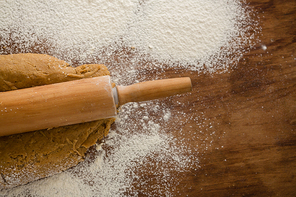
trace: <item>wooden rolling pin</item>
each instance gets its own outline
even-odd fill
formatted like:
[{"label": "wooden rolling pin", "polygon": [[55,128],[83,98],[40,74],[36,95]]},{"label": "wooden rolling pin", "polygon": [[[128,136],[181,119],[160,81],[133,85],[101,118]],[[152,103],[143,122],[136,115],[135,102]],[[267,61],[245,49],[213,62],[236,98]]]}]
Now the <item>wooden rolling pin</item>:
[{"label": "wooden rolling pin", "polygon": [[5,92],[0,93],[0,136],[2,136],[31,131],[56,127],[86,122],[107,118],[115,117],[117,113],[117,106],[130,102],[137,102],[161,98],[191,91],[192,86],[190,78],[186,77],[151,81],[139,83],[128,86],[117,86],[113,89],[109,76],[103,76],[53,84]]}]

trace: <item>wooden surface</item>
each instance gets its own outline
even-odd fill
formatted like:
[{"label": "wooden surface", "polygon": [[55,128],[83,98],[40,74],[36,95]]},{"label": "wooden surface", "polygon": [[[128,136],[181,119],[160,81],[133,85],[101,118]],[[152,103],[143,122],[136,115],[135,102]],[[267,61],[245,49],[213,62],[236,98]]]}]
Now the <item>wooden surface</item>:
[{"label": "wooden surface", "polygon": [[[191,95],[182,98],[182,103],[188,103],[179,108],[174,108],[193,116],[197,115],[201,124],[197,125],[195,120],[188,120],[182,129],[182,133],[177,132],[173,133],[178,138],[182,137],[191,147],[199,146],[198,151],[192,153],[193,157],[199,159],[199,165],[187,172],[177,174],[171,184],[178,183],[174,192],[176,196],[215,196],[296,196],[296,51],[296,0],[285,1],[275,0],[251,0],[247,2],[252,6],[259,17],[259,26],[263,28],[259,36],[260,42],[240,60],[239,64],[228,73],[220,74],[199,74],[185,70],[167,69],[162,77],[176,77],[181,75],[191,77],[193,84],[193,91]],[[153,172],[146,171],[142,177],[148,183],[142,187],[151,188],[156,183],[153,179]],[[143,70],[144,73],[154,77],[158,74],[150,73]],[[263,50],[263,44],[268,48]],[[175,105],[175,103],[168,103],[168,105]],[[139,196],[146,196],[140,192]]]},{"label": "wooden surface", "polygon": [[[261,40],[250,52],[246,53],[237,66],[222,74],[201,74],[187,70],[167,68],[163,73],[146,71],[145,66],[139,68],[139,73],[151,79],[156,78],[168,78],[185,76],[191,77],[193,84],[193,93],[180,98],[182,105],[177,105],[173,99],[165,99],[166,105],[171,106],[172,112],[183,111],[190,117],[198,117],[198,120],[183,118],[184,124],[171,133],[178,139],[182,138],[195,151],[191,153],[193,157],[198,159],[198,164],[187,171],[178,173],[171,181],[174,191],[169,191],[178,196],[274,196],[296,196],[296,48],[296,0],[249,0],[247,1],[259,17],[259,25],[262,29],[261,33],[255,35]],[[143,181],[142,188],[137,188],[136,183],[134,189],[139,192],[138,196],[146,196],[140,191],[144,188],[151,193],[155,185],[159,184],[154,177],[154,172],[143,166],[144,170],[138,173],[139,181]],[[19,52],[11,47],[12,52]],[[268,48],[263,50],[263,44]],[[182,132],[176,131],[182,128]],[[155,196],[162,196],[160,193]]]},{"label": "wooden surface", "polygon": [[[207,150],[201,150],[199,155],[201,167],[195,171],[191,171],[179,177],[181,183],[178,187],[181,196],[296,196],[296,58],[296,0],[283,1],[277,0],[250,0],[250,5],[254,7],[260,19],[260,24],[262,31],[259,38],[262,42],[243,57],[238,66],[226,74],[204,75],[187,74],[192,78],[194,92],[188,99],[192,103],[188,106],[196,111],[203,111],[207,121],[212,123],[213,128],[209,130],[203,129],[209,135],[212,130],[216,130],[216,138],[214,144]],[[191,141],[192,145],[205,143],[204,147],[208,147],[208,141]],[[185,125],[189,131],[189,126],[196,127],[195,123]],[[262,50],[261,45],[266,45],[267,51]],[[186,113],[193,113],[189,109]]]}]

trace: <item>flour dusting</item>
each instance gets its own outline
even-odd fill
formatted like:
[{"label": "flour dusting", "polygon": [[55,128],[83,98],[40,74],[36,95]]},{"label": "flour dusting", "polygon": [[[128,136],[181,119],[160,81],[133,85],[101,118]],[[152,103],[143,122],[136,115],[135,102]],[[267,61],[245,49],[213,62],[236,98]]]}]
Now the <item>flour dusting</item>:
[{"label": "flour dusting", "polygon": [[[83,63],[92,56],[96,56],[99,49],[112,43],[117,41],[123,33],[133,14],[136,4],[136,0],[130,0],[106,1],[102,0],[96,1],[78,1],[74,0],[58,1],[47,1],[27,0],[23,1],[15,0],[1,3],[0,16],[1,14],[0,25],[0,34],[2,38],[2,44],[12,48],[17,48],[19,53],[26,53],[38,50],[43,53],[47,53],[71,63],[73,59],[78,60],[79,65]],[[10,43],[12,39],[15,43]],[[45,46],[51,46],[48,48]]]},{"label": "flour dusting", "polygon": [[205,68],[209,71],[215,71],[218,69],[224,69],[238,60],[229,58],[234,53],[237,58],[243,53],[242,46],[249,44],[249,28],[242,28],[250,22],[249,14],[246,9],[242,8],[242,3],[235,0],[218,0],[196,1],[190,1],[172,0],[170,1],[145,1],[141,8],[140,17],[135,19],[130,28],[128,36],[130,43],[144,53],[146,53],[157,59],[167,63],[175,67],[176,65],[189,68],[193,70],[199,70]]},{"label": "flour dusting", "polygon": [[[96,158],[92,160],[88,158],[77,166],[63,173],[22,186],[1,192],[5,196],[12,196],[17,195],[24,196],[28,195],[39,196],[58,196],[62,197],[67,196],[122,196],[124,192],[133,195],[137,195],[136,188],[145,194],[150,195],[152,193],[147,193],[146,188],[140,185],[145,184],[139,174],[144,166],[153,159],[148,170],[153,171],[154,175],[162,178],[157,181],[164,187],[155,189],[155,194],[166,193],[168,189],[172,189],[177,186],[167,182],[179,173],[186,171],[191,166],[198,165],[198,161],[186,156],[189,150],[184,147],[179,146],[177,140],[162,130],[160,124],[164,121],[158,121],[152,118],[147,120],[143,117],[148,113],[152,113],[152,111],[147,110],[142,114],[137,115],[138,120],[137,125],[129,121],[130,117],[135,109],[132,103],[124,106],[121,114],[116,121],[116,130],[111,130],[105,142],[96,146]],[[161,104],[156,104],[152,102],[146,102],[146,106],[155,106],[159,109]],[[126,127],[142,127],[141,131],[132,131]],[[169,111],[162,111],[161,115],[166,116]],[[168,168],[160,167],[160,163]]]},{"label": "flour dusting", "polygon": [[[98,0],[89,0],[79,1],[73,0],[57,1],[15,0],[1,2],[0,17],[0,54],[25,53],[35,52],[48,54],[68,62],[73,66],[89,63],[105,64],[111,72],[112,81],[119,85],[126,85],[147,80],[146,73],[152,73],[157,80],[168,68],[177,74],[180,69],[206,73],[225,72],[237,63],[244,53],[256,43],[255,35],[258,25],[251,8],[242,1],[236,0],[209,0],[205,1],[185,0],[158,1],[154,0],[120,0],[116,1]],[[189,110],[190,114],[183,113],[182,108],[190,109],[191,104],[182,102],[182,97],[191,95],[187,94],[158,101],[126,104],[120,109],[120,113],[107,138],[90,153],[84,162],[60,174],[12,189],[0,191],[0,196],[107,196],[136,196],[140,194],[148,196],[174,196],[178,191],[179,182],[173,177],[198,169],[200,156],[208,150],[223,148],[215,146],[214,142],[224,135],[217,133],[203,112],[193,112]],[[193,148],[185,139],[195,140],[197,143]],[[193,95],[197,100],[199,95]],[[182,132],[185,126],[187,132]]]}]

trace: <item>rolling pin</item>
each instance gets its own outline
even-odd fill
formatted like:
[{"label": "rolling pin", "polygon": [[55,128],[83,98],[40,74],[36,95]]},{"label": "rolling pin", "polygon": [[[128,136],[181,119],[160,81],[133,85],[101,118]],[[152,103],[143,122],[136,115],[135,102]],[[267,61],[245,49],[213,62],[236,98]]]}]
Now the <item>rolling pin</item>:
[{"label": "rolling pin", "polygon": [[20,133],[80,123],[114,117],[117,115],[117,107],[129,102],[135,102],[144,101],[166,97],[191,91],[192,87],[190,78],[188,77],[150,81],[138,83],[128,86],[117,86],[113,88],[111,83],[110,76],[97,77],[53,84],[5,92],[0,92],[0,136],[10,135]]}]

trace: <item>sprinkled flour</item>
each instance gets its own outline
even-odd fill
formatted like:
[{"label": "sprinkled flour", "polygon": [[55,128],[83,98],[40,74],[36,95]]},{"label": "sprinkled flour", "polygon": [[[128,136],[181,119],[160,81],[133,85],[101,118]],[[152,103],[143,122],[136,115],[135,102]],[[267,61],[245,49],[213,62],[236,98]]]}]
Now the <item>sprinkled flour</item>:
[{"label": "sprinkled flour", "polygon": [[213,72],[220,69],[225,70],[232,64],[237,62],[243,53],[243,46],[253,47],[253,43],[249,39],[254,37],[251,26],[256,26],[255,21],[251,21],[249,9],[237,0],[219,0],[197,1],[192,0],[150,1],[123,0],[111,2],[103,0],[95,1],[77,1],[73,0],[42,2],[34,0],[18,1],[2,2],[0,25],[1,46],[0,53],[6,53],[13,49],[22,52],[38,51],[42,53],[47,53],[71,63],[82,64],[93,60],[94,56],[100,62],[108,61],[113,54],[124,47],[130,47],[139,53],[130,60],[134,64],[144,59],[174,66],[179,66],[194,70],[201,70]]},{"label": "sprinkled flour", "polygon": [[217,63],[233,53],[239,56],[242,52],[241,47],[248,42],[247,29],[242,28],[242,21],[246,22],[249,18],[248,14],[241,7],[241,2],[234,0],[220,0],[192,1],[172,0],[170,1],[145,1],[141,9],[140,16],[131,24],[128,34],[129,42],[141,51],[150,55],[154,58],[167,62],[168,60],[172,63],[177,62],[183,66],[191,65],[190,68],[194,70],[200,70],[204,64],[207,69],[215,65],[215,70],[222,66],[223,67],[230,65],[234,61],[226,62],[221,65],[217,65]]},{"label": "sprinkled flour", "polygon": [[35,44],[42,44],[45,42],[52,47],[47,52],[54,54],[60,58],[70,62],[75,58],[84,61],[96,53],[99,48],[106,46],[119,39],[121,35],[124,31],[136,7],[136,0],[128,0],[106,1],[102,0],[96,1],[78,1],[74,0],[58,1],[43,1],[31,0],[21,1],[15,0],[13,1],[1,2],[1,6],[0,13],[1,17],[0,22],[0,34],[3,40],[4,44],[9,44],[10,39],[14,40],[19,52],[25,52]]},{"label": "sprinkled flour", "polygon": [[[238,0],[209,0],[205,1],[189,0],[184,1],[178,0],[165,1],[147,0],[122,0],[114,1],[100,0],[96,1],[92,0],[78,1],[74,0],[56,1],[44,1],[30,0],[20,1],[1,1],[0,17],[0,54],[37,52],[51,55],[69,62],[74,66],[86,63],[104,63],[111,72],[113,83],[125,85],[147,80],[145,72],[155,73],[155,79],[167,68],[180,68],[195,71],[208,72],[227,71],[231,65],[235,65],[244,53],[244,49],[253,47],[257,22],[251,19],[252,10]],[[199,169],[199,155],[212,148],[215,140],[224,136],[217,134],[209,121],[202,112],[183,113],[182,108],[190,108],[190,103],[182,103],[183,95],[169,98],[163,101],[152,101],[141,103],[130,103],[123,106],[117,119],[104,143],[99,145],[92,152],[93,158],[88,158],[77,166],[63,173],[16,188],[0,191],[0,196],[133,196],[137,196],[140,191],[142,195],[151,196],[174,196],[180,183],[173,178],[191,170]],[[195,147],[189,147],[184,136],[188,139],[195,140],[199,142]],[[147,172],[152,178],[143,177]],[[187,133],[183,133],[182,129],[186,126]],[[195,123],[194,128],[186,123]],[[215,146],[215,149],[224,148]]]}]

